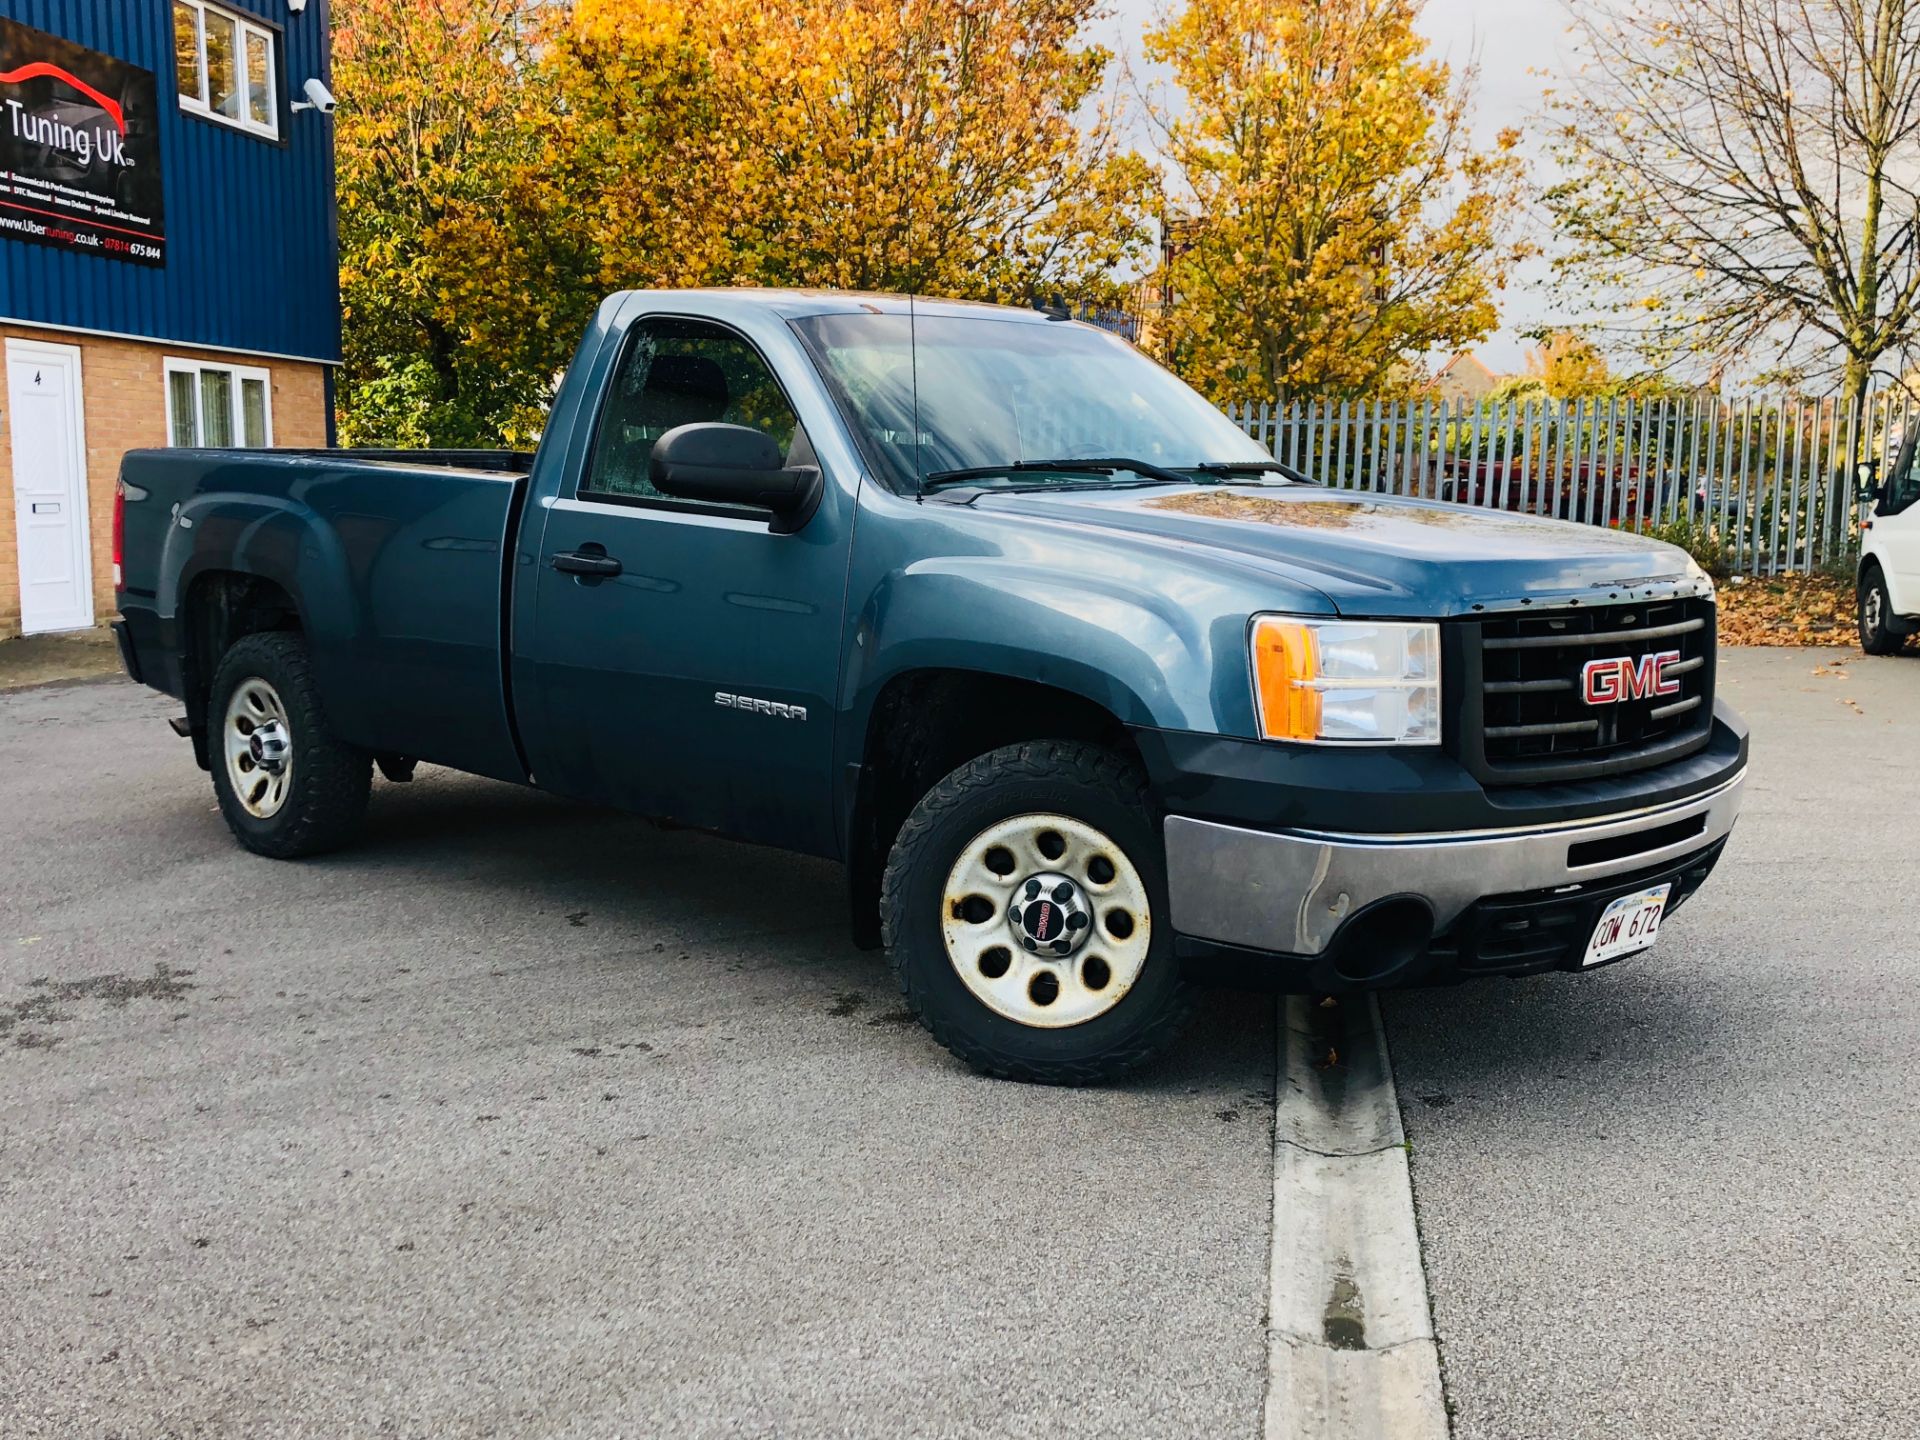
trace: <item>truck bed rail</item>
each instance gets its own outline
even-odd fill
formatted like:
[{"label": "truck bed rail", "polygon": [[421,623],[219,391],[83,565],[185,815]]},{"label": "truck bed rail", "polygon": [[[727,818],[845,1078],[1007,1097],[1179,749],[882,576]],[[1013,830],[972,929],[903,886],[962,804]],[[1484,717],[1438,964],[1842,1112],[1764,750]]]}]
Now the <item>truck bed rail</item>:
[{"label": "truck bed rail", "polygon": [[269,453],[319,459],[342,459],[522,474],[530,473],[535,456],[533,452],[501,449],[409,448],[277,448]]}]

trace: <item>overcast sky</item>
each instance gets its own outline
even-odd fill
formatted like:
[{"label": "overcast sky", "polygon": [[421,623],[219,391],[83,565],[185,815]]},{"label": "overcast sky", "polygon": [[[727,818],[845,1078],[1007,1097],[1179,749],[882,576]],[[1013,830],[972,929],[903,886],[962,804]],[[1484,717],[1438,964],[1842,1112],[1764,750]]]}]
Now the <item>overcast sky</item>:
[{"label": "overcast sky", "polygon": [[[1480,72],[1475,119],[1476,133],[1489,137],[1505,125],[1533,132],[1542,90],[1553,74],[1564,73],[1567,14],[1564,0],[1426,0],[1422,25],[1438,52],[1457,67],[1477,60]],[[1544,290],[1545,267],[1537,262],[1528,266],[1502,297],[1503,330],[1475,351],[1497,372],[1519,371],[1528,342],[1514,332],[1552,315]],[[1114,11],[1101,38],[1123,54],[1150,83],[1152,79],[1140,62],[1140,36],[1147,23],[1172,0],[1109,0]],[[1530,190],[1540,189],[1539,152],[1529,144],[1535,168]]]}]

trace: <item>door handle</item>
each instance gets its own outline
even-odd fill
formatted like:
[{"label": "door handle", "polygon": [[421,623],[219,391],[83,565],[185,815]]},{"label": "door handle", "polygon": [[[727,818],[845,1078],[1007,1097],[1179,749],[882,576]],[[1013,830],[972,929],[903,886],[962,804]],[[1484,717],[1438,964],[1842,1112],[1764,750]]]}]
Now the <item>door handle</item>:
[{"label": "door handle", "polygon": [[553,568],[564,573],[605,578],[621,575],[623,568],[621,561],[602,552],[574,551],[555,553],[551,562]]}]

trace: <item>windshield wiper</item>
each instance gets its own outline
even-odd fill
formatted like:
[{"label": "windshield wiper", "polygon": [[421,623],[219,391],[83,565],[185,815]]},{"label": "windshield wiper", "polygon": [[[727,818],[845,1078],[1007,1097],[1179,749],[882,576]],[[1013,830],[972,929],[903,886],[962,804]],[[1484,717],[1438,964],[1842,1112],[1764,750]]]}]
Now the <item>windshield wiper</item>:
[{"label": "windshield wiper", "polygon": [[922,480],[922,493],[950,484],[989,478],[1032,473],[1108,476],[1124,471],[1161,484],[1192,485],[1194,481],[1192,476],[1146,462],[1122,457],[1098,457],[1042,461],[1025,461],[931,472]]},{"label": "windshield wiper", "polygon": [[1276,459],[1238,462],[1203,462],[1189,468],[1208,474],[1226,477],[1267,473],[1277,473],[1293,483],[1312,484],[1317,483],[1301,471]]}]

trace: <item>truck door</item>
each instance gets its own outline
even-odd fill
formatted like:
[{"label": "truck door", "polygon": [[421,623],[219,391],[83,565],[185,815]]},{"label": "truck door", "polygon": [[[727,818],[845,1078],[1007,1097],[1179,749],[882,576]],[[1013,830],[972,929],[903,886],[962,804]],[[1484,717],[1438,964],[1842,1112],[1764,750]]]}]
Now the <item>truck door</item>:
[{"label": "truck door", "polygon": [[534,574],[518,582],[536,586],[530,632],[514,635],[516,686],[531,675],[535,694],[517,698],[541,718],[525,737],[536,780],[543,788],[764,843],[824,854],[835,853],[831,776],[835,693],[853,497],[828,478],[820,509],[797,534],[772,535],[765,512],[675,500],[657,493],[646,478],[653,441],[680,424],[717,420],[761,428],[786,448],[790,465],[817,463],[803,426],[771,367],[746,335],[711,320],[645,316],[628,327],[580,473],[564,479],[547,505]]}]

